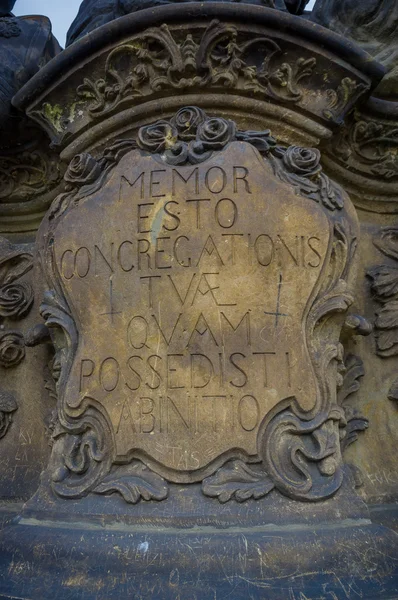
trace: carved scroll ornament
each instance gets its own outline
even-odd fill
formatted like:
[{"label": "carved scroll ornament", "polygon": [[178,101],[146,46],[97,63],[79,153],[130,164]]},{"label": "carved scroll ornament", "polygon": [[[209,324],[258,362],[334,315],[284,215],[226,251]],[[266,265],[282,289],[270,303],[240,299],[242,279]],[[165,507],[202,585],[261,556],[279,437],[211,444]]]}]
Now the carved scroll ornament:
[{"label": "carved scroll ornament", "polygon": [[[299,57],[293,63],[280,61],[283,51],[276,41],[263,36],[257,36],[249,40],[240,35],[235,27],[214,20],[205,31],[199,41],[195,41],[191,33],[188,33],[183,41],[177,41],[166,25],[156,28],[152,28],[136,38],[132,43],[117,47],[107,57],[104,76],[94,81],[87,77],[77,91],[79,97],[90,100],[89,111],[93,118],[103,116],[114,110],[122,102],[147,95],[147,89],[153,93],[165,89],[181,89],[214,87],[229,88],[241,88],[254,94],[266,95],[287,102],[297,102],[304,96],[299,82],[311,75],[316,65],[316,59]],[[126,77],[119,69],[122,60],[128,60],[131,64],[130,74]],[[259,52],[262,60],[260,66],[256,67],[248,57],[254,51]]]},{"label": "carved scroll ornament", "polygon": [[[39,233],[39,255],[48,286],[40,309],[55,345],[57,416],[53,429],[53,451],[49,469],[53,491],[64,498],[78,498],[88,494],[121,494],[127,502],[167,498],[169,482],[202,482],[202,492],[221,501],[259,499],[274,489],[294,499],[317,501],[336,493],[343,480],[340,440],[348,422],[345,408],[336,400],[337,373],[343,362],[339,339],[345,311],[353,303],[351,270],[356,247],[357,226],[347,195],[322,172],[318,150],[278,146],[269,131],[239,131],[231,120],[208,116],[198,107],[184,107],[171,119],[140,128],[136,140],[121,140],[105,151],[99,161],[86,153],[74,157],[65,175],[66,191],[55,200]],[[128,227],[120,240],[112,241],[113,257],[99,244],[109,222]],[[126,337],[131,357],[121,359],[110,341]],[[289,218],[304,225],[302,235],[290,237]],[[101,281],[105,273],[104,287],[95,291],[95,309],[88,280]],[[99,237],[93,246],[81,226],[90,214],[90,234]],[[226,295],[226,282],[239,281],[231,301]],[[93,335],[102,355],[95,358],[89,343]],[[173,257],[159,245],[174,239]],[[161,178],[170,182],[172,192],[162,191]],[[209,214],[215,214],[217,232],[212,230]],[[136,228],[139,242],[125,236]],[[177,195],[177,186],[183,186],[187,193]],[[69,236],[77,236],[73,252]],[[234,175],[230,183],[228,173],[233,164]],[[231,246],[232,237],[242,245]],[[153,242],[158,250],[151,256]],[[150,169],[150,181],[143,175]],[[289,300],[289,288],[296,301]]]},{"label": "carved scroll ornament", "polygon": [[375,119],[373,120],[357,112],[351,117],[350,121],[335,138],[332,144],[333,153],[344,164],[348,163],[350,167],[367,176],[376,177],[381,181],[393,183],[398,177],[398,128],[397,123],[384,121]]},{"label": "carved scroll ornament", "polygon": [[[60,182],[62,177],[59,164],[52,155],[48,151],[44,152],[39,149],[30,149],[15,155],[6,155],[0,152],[0,201],[9,202],[25,202],[33,197],[46,193],[58,183]],[[33,135],[37,132],[33,131]]]},{"label": "carved scroll ornament", "polygon": [[25,346],[23,334],[17,330],[6,328],[3,323],[24,318],[29,312],[33,303],[33,290],[31,285],[26,281],[19,282],[20,278],[33,267],[32,255],[24,245],[13,245],[4,238],[0,238],[0,323],[4,325],[0,331],[0,367],[7,368],[17,366],[23,359],[25,355]]},{"label": "carved scroll ornament", "polygon": [[[24,337],[21,332],[5,326],[5,324],[25,317],[31,309],[33,302],[33,289],[29,283],[17,281],[33,267],[32,255],[25,245],[12,244],[4,238],[0,238],[0,368],[8,369],[18,366],[25,357],[25,346]],[[13,414],[18,408],[15,398],[10,392],[0,389],[0,439],[6,435],[12,422]]]},{"label": "carved scroll ornament", "polygon": [[[381,264],[369,270],[368,275],[372,281],[371,286],[372,291],[376,300],[382,307],[376,311],[375,329],[376,347],[376,354],[383,358],[396,357],[398,354],[398,267],[387,264]],[[381,252],[394,261],[398,260],[398,229],[395,227],[387,227],[382,229],[379,235],[374,239],[374,244]],[[390,400],[398,400],[398,379],[391,386],[388,396]]]}]

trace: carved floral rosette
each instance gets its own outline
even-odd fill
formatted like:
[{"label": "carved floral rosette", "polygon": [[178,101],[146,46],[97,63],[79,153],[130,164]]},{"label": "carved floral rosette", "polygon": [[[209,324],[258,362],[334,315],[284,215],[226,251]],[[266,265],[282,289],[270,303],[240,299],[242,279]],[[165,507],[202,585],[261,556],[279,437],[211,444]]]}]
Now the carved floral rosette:
[{"label": "carved floral rosette", "polygon": [[[53,448],[49,471],[53,491],[64,498],[79,498],[91,492],[101,494],[120,493],[130,504],[142,499],[164,500],[168,494],[168,482],[190,483],[201,482],[203,493],[220,501],[259,499],[274,489],[294,499],[317,501],[333,495],[341,486],[343,475],[340,440],[347,424],[345,408],[338,402],[336,389],[343,362],[343,350],[339,340],[347,309],[353,302],[352,290],[358,227],[353,207],[344,191],[329,179],[320,166],[320,153],[317,149],[279,146],[268,131],[239,131],[234,122],[218,117],[209,117],[198,107],[184,107],[174,117],[140,128],[136,139],[116,141],[98,160],[87,154],[80,154],[72,160],[65,175],[66,189],[54,202],[39,231],[38,246],[40,262],[48,284],[40,310],[55,346],[57,416],[53,428]],[[300,309],[300,320],[292,325],[301,335],[298,351],[303,361],[300,367],[305,385],[301,389],[294,379],[274,384],[284,392],[264,413],[255,429],[251,425],[251,399],[240,403],[244,434],[252,445],[250,451],[238,442],[207,460],[204,455],[202,464],[170,465],[158,455],[151,456],[151,442],[144,449],[133,451],[134,437],[150,431],[142,419],[152,413],[150,407],[141,408],[141,422],[120,440],[120,428],[124,427],[125,403],[116,428],[110,415],[115,406],[108,403],[106,393],[101,400],[89,382],[95,371],[95,361],[82,357],[88,342],[88,311],[78,305],[90,292],[84,281],[87,262],[83,268],[73,251],[61,241],[69,219],[81,213],[94,201],[111,210],[120,202],[112,182],[134,165],[157,165],[158,172],[170,172],[189,167],[191,175],[202,165],[215,169],[240,155],[252,157],[251,162],[275,193],[290,195],[310,221],[318,219],[324,228],[324,255],[317,249],[316,275],[311,275],[312,287]],[[92,308],[100,328],[106,327],[108,344],[116,333],[121,313],[114,306],[119,292],[113,276],[109,280],[110,309],[107,313],[98,307]],[[270,317],[269,335],[288,336],[288,332],[277,329],[287,315],[281,303],[282,271],[275,270],[280,280],[274,290],[255,288],[266,299],[274,294],[278,305]],[[234,183],[250,202],[252,190],[244,167],[239,171]],[[177,202],[171,199],[164,229],[169,233],[183,217],[175,211]],[[217,296],[220,287],[207,281],[207,287],[197,288],[196,293],[204,303]],[[213,336],[208,321],[197,321],[189,339]],[[152,308],[151,320],[169,343],[183,312],[166,332]],[[148,215],[135,208],[130,218],[139,231],[147,232]],[[180,405],[174,405],[173,416],[185,436],[189,420]],[[125,240],[118,250],[124,274],[135,271],[124,251],[131,247]],[[210,247],[207,240],[201,251],[209,261],[219,255],[217,247]],[[265,224],[265,207],[254,215],[248,207],[246,218]],[[152,363],[152,375],[159,379],[152,379],[152,390],[161,385],[158,364]],[[245,286],[251,284],[244,274],[240,284],[242,303],[246,302]],[[110,269],[109,259],[101,249],[98,257],[103,268]],[[131,378],[127,385],[131,399],[137,397]],[[233,213],[230,221],[222,221],[227,233],[235,222]],[[175,292],[183,306],[184,301],[182,289],[177,286]],[[218,444],[217,424],[214,420],[214,447]],[[136,348],[151,344],[144,336],[142,343],[134,342]],[[76,379],[76,356],[80,360],[79,375]],[[240,321],[229,324],[235,334]],[[243,384],[235,372],[235,388]],[[205,387],[202,372],[201,379],[196,388]],[[110,390],[114,384],[108,380],[104,387]],[[195,356],[200,356],[200,346],[195,346]],[[255,378],[263,378],[259,366]],[[120,396],[114,394],[114,403],[118,404]],[[170,297],[170,311],[176,301]],[[259,192],[256,197],[261,205],[262,197]],[[89,225],[94,229],[101,220]],[[160,184],[153,178],[151,186]],[[196,212],[197,226],[201,215]],[[129,299],[131,309],[136,301]],[[212,345],[218,345],[214,335]]]}]

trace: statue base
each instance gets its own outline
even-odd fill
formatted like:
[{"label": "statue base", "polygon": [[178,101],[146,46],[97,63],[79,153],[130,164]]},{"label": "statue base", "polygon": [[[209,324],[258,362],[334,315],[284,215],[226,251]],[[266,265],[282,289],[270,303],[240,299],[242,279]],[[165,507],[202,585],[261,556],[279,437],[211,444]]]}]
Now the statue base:
[{"label": "statue base", "polygon": [[118,523],[104,528],[93,522],[52,522],[21,518],[19,522],[7,527],[0,542],[0,567],[2,582],[0,598],[53,600],[114,599],[126,598],[160,600],[212,600],[216,598],[288,600],[353,598],[389,599],[398,597],[398,535],[390,530],[364,519],[342,521],[339,526],[320,523],[318,527],[299,525],[216,528],[199,526],[183,530],[170,527],[129,526]]},{"label": "statue base", "polygon": [[398,535],[391,527],[397,512],[385,506],[371,512],[355,492],[347,472],[342,488],[331,499],[314,503],[299,503],[275,493],[259,501],[221,503],[202,496],[199,486],[172,486],[168,503],[144,502],[129,506],[117,494],[107,497],[93,495],[67,503],[51,494],[44,478],[38,492],[24,507],[22,513],[0,534],[0,599],[41,600],[110,600],[124,598],[135,600],[210,600],[225,598],[233,600],[265,598],[272,600],[392,599],[398,597]]}]

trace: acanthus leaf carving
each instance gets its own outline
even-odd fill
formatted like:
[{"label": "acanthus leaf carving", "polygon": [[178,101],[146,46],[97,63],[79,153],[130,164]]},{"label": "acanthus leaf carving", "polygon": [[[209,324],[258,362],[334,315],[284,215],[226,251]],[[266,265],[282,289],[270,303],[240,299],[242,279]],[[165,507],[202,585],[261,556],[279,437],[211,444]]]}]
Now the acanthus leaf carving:
[{"label": "acanthus leaf carving", "polygon": [[398,227],[384,227],[381,231],[379,236],[374,239],[374,244],[382,253],[391,258],[398,260]]},{"label": "acanthus leaf carving", "polygon": [[233,499],[239,502],[243,502],[251,498],[257,500],[268,494],[275,486],[271,479],[261,470],[256,470],[240,460],[234,460],[227,463],[211,476],[203,480],[202,485],[202,493],[207,496],[218,499],[220,503],[225,503]]},{"label": "acanthus leaf carving", "polygon": [[356,109],[347,121],[346,125],[342,127],[332,141],[329,154],[333,153],[347,169],[347,163],[350,171],[356,171],[367,177],[378,180],[389,186],[394,184],[398,177],[398,127],[396,121],[378,120],[362,114]]},{"label": "acanthus leaf carving", "polygon": [[[316,64],[316,59],[299,57],[292,63],[279,61],[283,55],[281,47],[273,40],[264,36],[260,36],[249,39],[241,36],[236,28],[213,20],[198,41],[189,33],[181,40],[175,32],[171,33],[167,25],[150,29],[138,36],[134,40],[111,51],[106,59],[104,75],[96,80],[85,78],[77,90],[78,96],[91,101],[89,112],[92,118],[102,116],[111,112],[121,103],[147,94],[146,88],[152,93],[168,88],[175,89],[203,88],[209,86],[227,88],[239,86],[245,91],[256,94],[265,94],[273,98],[287,102],[299,102],[303,96],[303,91],[300,86],[301,81],[312,74]],[[255,49],[261,56],[261,65],[255,66],[247,57]],[[131,64],[128,75],[122,75],[119,71],[119,62],[128,60]]]},{"label": "acanthus leaf carving", "polygon": [[382,357],[387,357],[396,356],[398,353],[398,300],[391,300],[386,302],[383,307],[376,311],[376,317],[375,324],[376,332],[377,354]]},{"label": "acanthus leaf carving", "polygon": [[98,486],[94,489],[94,493],[104,495],[109,495],[115,493],[120,494],[127,503],[135,504],[142,499],[146,501],[152,500],[161,501],[166,499],[168,495],[168,487],[166,481],[160,476],[152,471],[139,461],[134,461],[128,465],[120,466],[112,470],[110,474],[105,477]]},{"label": "acanthus leaf carving", "polygon": [[343,407],[345,414],[346,425],[341,431],[341,448],[343,453],[349,445],[350,445],[358,439],[358,433],[368,428],[369,423],[367,419],[361,415],[360,411],[350,405],[350,397],[360,389],[360,381],[365,373],[363,362],[360,357],[349,353],[344,359],[340,373],[342,378],[341,385],[339,388],[337,397],[339,405]]},{"label": "acanthus leaf carving", "polygon": [[360,95],[371,87],[361,82],[356,81],[349,77],[344,77],[336,90],[332,89],[328,89],[329,105],[324,111],[324,116],[337,124],[344,123],[341,115],[343,111],[348,111],[351,106],[353,106],[359,95]]},{"label": "acanthus leaf carving", "polygon": [[59,164],[54,157],[38,149],[29,151],[24,151],[18,154],[12,155],[0,155],[0,199],[7,201],[7,202],[14,201],[24,202],[32,197],[46,192],[57,184],[61,179],[61,173]]},{"label": "acanthus leaf carving", "polygon": [[0,237],[0,284],[1,286],[13,283],[13,282],[21,277],[26,273],[33,268],[33,259],[31,251],[23,244],[13,244],[4,238]]},{"label": "acanthus leaf carving", "polygon": [[[375,330],[377,353],[379,356],[384,357],[395,356],[398,352],[398,268],[391,265],[383,264],[374,267],[368,270],[368,276],[372,281],[371,288],[377,301],[383,306],[376,311]],[[374,241],[375,246],[387,256],[395,260],[398,258],[398,233],[396,228],[392,227],[388,227],[383,229],[378,237]]]}]

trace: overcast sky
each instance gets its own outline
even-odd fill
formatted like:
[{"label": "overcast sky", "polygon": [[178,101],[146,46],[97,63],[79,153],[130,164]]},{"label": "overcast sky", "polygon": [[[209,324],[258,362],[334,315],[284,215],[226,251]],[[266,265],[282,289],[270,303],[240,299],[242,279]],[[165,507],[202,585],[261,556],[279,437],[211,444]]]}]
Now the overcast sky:
[{"label": "overcast sky", "polygon": [[[14,10],[14,14],[18,15],[41,14],[49,17],[52,23],[54,34],[63,47],[65,44],[66,33],[69,27],[77,13],[82,0],[17,0]],[[306,9],[311,8],[316,0],[311,0]]]}]

